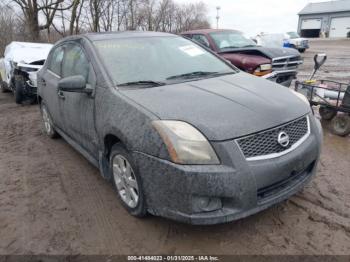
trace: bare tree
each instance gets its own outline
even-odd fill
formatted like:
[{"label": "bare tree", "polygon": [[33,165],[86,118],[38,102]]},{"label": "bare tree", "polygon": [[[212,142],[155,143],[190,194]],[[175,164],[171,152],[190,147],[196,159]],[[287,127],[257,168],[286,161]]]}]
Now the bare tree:
[{"label": "bare tree", "polygon": [[69,25],[69,33],[70,35],[77,34],[79,31],[79,22],[83,6],[85,1],[83,0],[73,0],[72,7],[71,15]]},{"label": "bare tree", "polygon": [[23,21],[20,17],[16,16],[15,12],[12,7],[9,6],[2,3],[0,3],[0,58],[4,52],[6,45],[13,41],[23,41],[27,40]]},{"label": "bare tree", "polygon": [[[68,10],[73,6],[71,5],[59,8],[60,4],[63,4],[64,0],[12,0],[12,2],[19,6],[22,11],[28,27],[29,33],[31,37],[31,40],[36,41],[40,39],[40,31],[47,29],[49,29],[52,24],[55,17],[56,12],[60,10]],[[39,23],[39,17],[45,17],[45,23],[43,24]]]},{"label": "bare tree", "polygon": [[54,42],[58,37],[92,31],[92,32],[130,30],[143,30],[173,32],[177,33],[184,30],[211,27],[208,21],[206,5],[201,2],[185,4],[179,4],[174,0],[6,0],[14,4],[13,7],[22,10],[22,16],[29,32],[30,40],[34,41],[43,40]]}]

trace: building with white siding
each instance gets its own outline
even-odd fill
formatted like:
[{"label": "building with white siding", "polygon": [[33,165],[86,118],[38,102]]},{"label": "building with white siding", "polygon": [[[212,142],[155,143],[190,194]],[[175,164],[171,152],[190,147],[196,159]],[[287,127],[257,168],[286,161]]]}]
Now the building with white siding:
[{"label": "building with white siding", "polygon": [[303,8],[299,13],[298,33],[303,37],[318,37],[323,34],[328,37],[332,38],[339,37],[350,37],[350,0],[337,0],[339,1],[334,1],[315,3],[310,3]]}]

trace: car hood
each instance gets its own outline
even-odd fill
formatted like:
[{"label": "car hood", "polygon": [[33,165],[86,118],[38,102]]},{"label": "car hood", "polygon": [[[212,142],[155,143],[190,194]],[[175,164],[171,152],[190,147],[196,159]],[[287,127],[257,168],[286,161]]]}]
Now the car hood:
[{"label": "car hood", "polygon": [[229,61],[234,65],[242,70],[247,71],[245,72],[253,73],[256,68],[260,65],[265,64],[269,64],[271,63],[271,59],[265,57],[260,55],[250,55],[239,53],[225,53],[220,55],[222,56],[222,57]]},{"label": "car hood", "polygon": [[238,48],[230,49],[224,52],[219,52],[219,54],[232,53],[241,53],[259,55],[259,54],[266,57],[271,59],[279,57],[292,56],[300,56],[299,52],[296,50],[289,48],[271,48],[260,46],[254,46],[256,47]]},{"label": "car hood", "polygon": [[119,89],[122,93],[160,118],[164,120],[179,120],[187,122],[199,129],[210,141],[221,141],[243,136],[280,125],[286,122],[291,121],[306,114],[310,111],[310,107],[286,88],[266,80],[241,72],[240,73],[214,78],[152,88],[132,89]]},{"label": "car hood", "polygon": [[18,63],[29,64],[46,59],[53,45],[49,44],[34,43],[14,42],[13,42],[6,47],[5,56],[4,56],[6,61],[10,61]]}]

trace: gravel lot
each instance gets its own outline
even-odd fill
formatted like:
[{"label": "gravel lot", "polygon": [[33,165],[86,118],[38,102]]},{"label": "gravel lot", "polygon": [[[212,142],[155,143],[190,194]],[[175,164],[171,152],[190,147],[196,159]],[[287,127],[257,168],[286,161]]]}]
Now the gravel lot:
[{"label": "gravel lot", "polygon": [[[289,200],[263,212],[239,221],[210,227],[185,225],[164,219],[151,216],[142,220],[129,216],[118,201],[111,185],[104,181],[96,168],[91,165],[76,151],[62,139],[52,140],[42,134],[38,106],[20,106],[15,104],[13,96],[7,93],[0,96],[0,254],[214,254],[350,254],[350,137],[342,138],[330,134],[327,123],[323,123],[325,134],[323,152],[317,176],[303,191]],[[305,79],[311,70],[313,54],[317,52],[328,52],[329,59],[320,74],[324,77],[346,81],[350,81],[350,41],[312,40],[311,49],[305,53],[305,60],[300,77]]]}]

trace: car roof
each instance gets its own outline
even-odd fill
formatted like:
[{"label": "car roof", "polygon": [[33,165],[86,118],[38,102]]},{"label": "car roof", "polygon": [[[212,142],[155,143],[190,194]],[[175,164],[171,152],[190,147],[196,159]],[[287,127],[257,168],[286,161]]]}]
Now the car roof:
[{"label": "car roof", "polygon": [[181,35],[186,34],[197,34],[201,33],[202,34],[206,34],[216,32],[234,32],[241,33],[241,31],[232,29],[197,29],[199,30],[194,30],[183,32],[182,31]]},{"label": "car roof", "polygon": [[116,39],[138,38],[155,37],[162,37],[166,36],[171,37],[177,37],[177,35],[168,33],[157,32],[147,31],[121,31],[117,32],[113,32],[93,33],[88,33],[77,35],[68,36],[60,40],[56,43],[56,45],[63,42],[85,38],[91,41],[107,40]]},{"label": "car roof", "polygon": [[128,38],[132,38],[153,37],[172,36],[176,36],[176,35],[168,33],[157,32],[145,31],[124,31],[122,32],[114,32],[94,33],[89,33],[82,35],[85,37],[91,40],[91,41],[104,40],[115,39]]}]

